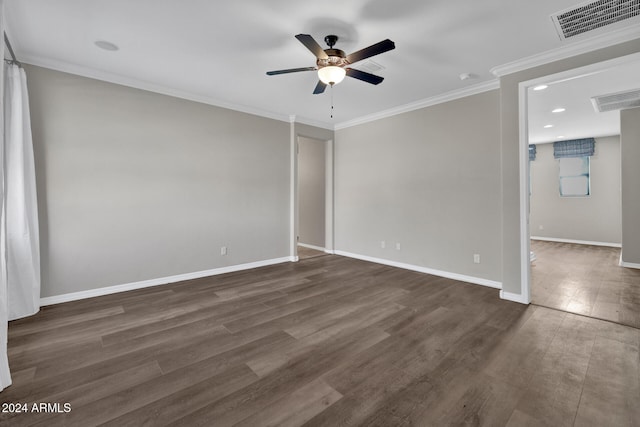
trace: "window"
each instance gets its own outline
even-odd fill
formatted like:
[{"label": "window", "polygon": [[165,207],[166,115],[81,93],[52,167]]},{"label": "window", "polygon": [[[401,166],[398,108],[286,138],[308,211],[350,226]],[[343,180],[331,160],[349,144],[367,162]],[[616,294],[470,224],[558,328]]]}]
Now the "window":
[{"label": "window", "polygon": [[588,196],[590,193],[590,166],[589,156],[582,157],[559,158],[559,184],[560,196],[565,197]]}]

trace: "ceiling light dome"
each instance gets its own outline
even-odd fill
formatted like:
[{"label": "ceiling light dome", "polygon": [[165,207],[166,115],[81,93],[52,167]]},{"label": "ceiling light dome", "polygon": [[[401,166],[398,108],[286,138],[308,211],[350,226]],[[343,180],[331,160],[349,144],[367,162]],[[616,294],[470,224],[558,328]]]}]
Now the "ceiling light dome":
[{"label": "ceiling light dome", "polygon": [[344,68],[336,66],[326,66],[318,69],[318,76],[321,81],[326,84],[331,85],[337,84],[341,82],[344,78],[346,74],[346,70]]}]

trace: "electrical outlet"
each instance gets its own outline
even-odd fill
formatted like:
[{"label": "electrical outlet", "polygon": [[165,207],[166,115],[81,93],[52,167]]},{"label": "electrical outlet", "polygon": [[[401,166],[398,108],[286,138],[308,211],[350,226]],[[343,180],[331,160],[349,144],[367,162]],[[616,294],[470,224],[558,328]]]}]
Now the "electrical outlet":
[{"label": "electrical outlet", "polygon": [[224,256],[225,255],[227,255],[227,248],[226,246],[222,246],[220,250],[220,254]]},{"label": "electrical outlet", "polygon": [[386,248],[386,241],[382,240],[380,243],[380,247],[383,249]]},{"label": "electrical outlet", "polygon": [[400,243],[396,243],[396,250],[401,250],[401,246]]},{"label": "electrical outlet", "polygon": [[479,264],[480,262],[480,255],[478,254],[474,254],[473,257],[474,263]]}]

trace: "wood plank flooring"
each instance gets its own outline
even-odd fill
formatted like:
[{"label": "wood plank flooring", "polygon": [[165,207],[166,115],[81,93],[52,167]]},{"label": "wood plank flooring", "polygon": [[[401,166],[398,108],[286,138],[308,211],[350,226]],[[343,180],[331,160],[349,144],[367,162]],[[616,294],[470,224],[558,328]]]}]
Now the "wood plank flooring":
[{"label": "wood plank flooring", "polygon": [[9,323],[9,354],[14,384],[0,393],[1,403],[49,403],[70,404],[71,412],[0,413],[0,425],[7,426],[233,426],[427,426],[462,425],[513,426],[533,425],[640,426],[640,330],[542,307],[522,305],[498,299],[498,290],[327,254],[291,263],[57,305],[43,308],[39,315]]},{"label": "wood plank flooring", "polygon": [[299,259],[304,259],[319,256],[323,256],[327,254],[325,252],[298,245],[297,247],[297,251]]},{"label": "wood plank flooring", "polygon": [[532,303],[548,307],[640,328],[640,270],[619,266],[620,252],[619,248],[531,240],[531,246],[537,258],[532,265]]}]

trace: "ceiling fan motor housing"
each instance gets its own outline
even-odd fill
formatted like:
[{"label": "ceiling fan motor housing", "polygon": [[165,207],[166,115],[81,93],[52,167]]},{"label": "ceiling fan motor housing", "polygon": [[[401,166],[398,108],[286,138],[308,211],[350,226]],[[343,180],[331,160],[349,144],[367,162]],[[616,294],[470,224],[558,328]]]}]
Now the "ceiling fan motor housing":
[{"label": "ceiling fan motor housing", "polygon": [[320,68],[330,66],[335,66],[342,67],[348,64],[346,60],[346,55],[344,51],[337,49],[330,48],[323,51],[328,55],[328,58],[322,59],[317,59],[316,65]]}]

